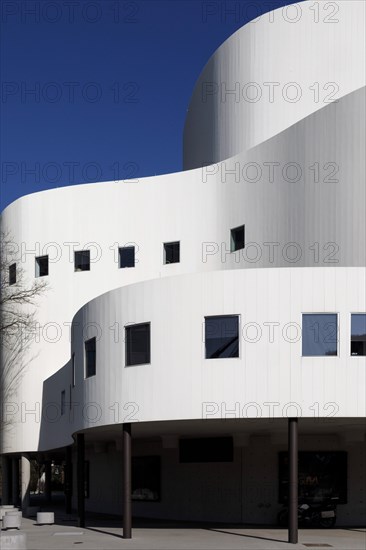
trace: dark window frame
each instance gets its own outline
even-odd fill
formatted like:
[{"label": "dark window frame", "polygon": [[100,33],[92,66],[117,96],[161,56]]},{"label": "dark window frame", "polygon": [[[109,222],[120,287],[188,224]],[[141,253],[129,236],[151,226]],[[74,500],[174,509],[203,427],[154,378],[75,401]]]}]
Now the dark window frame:
[{"label": "dark window frame", "polygon": [[[151,322],[142,322],[140,323],[131,324],[125,326],[125,367],[129,367],[143,365],[151,365]],[[148,352],[148,360],[141,362],[129,362],[131,353],[133,353],[133,350],[129,350],[130,342],[129,338],[132,330],[142,326],[147,326],[149,329]]]},{"label": "dark window frame", "polygon": [[[74,271],[77,272],[81,272],[90,271],[91,269],[90,251],[91,250],[87,249],[86,250],[82,250],[74,251]],[[78,254],[83,255],[83,254],[88,255],[88,262],[86,265],[89,266],[84,268],[84,266],[83,261],[79,262],[79,267],[77,267],[77,255],[80,255]]]},{"label": "dark window frame", "polygon": [[[240,314],[224,314],[222,315],[208,315],[204,317],[204,360],[227,359],[240,359]],[[207,320],[222,319],[234,319],[234,317],[237,321],[237,336],[233,336],[232,341],[226,345],[232,345],[237,338],[237,355],[227,356],[219,356],[215,357],[211,356],[208,356],[207,343],[208,338],[207,337]]]},{"label": "dark window frame", "polygon": [[[244,249],[245,247],[245,224],[241,225],[231,229],[230,232],[230,251],[233,252]],[[238,239],[237,235],[239,231],[243,233],[242,238]]]},{"label": "dark window frame", "polygon": [[[96,337],[92,337],[87,340],[84,341],[84,365],[85,363],[84,370],[84,375],[85,379],[91,378],[96,375]],[[90,354],[94,354],[94,366],[90,374],[90,367],[93,366],[88,364]],[[93,342],[94,342],[95,346],[95,350],[87,350],[87,345]]]},{"label": "dark window frame", "polygon": [[9,266],[8,274],[9,280],[9,286],[12,286],[16,284],[17,282],[17,265],[18,264],[14,263],[10,265]]},{"label": "dark window frame", "polygon": [[62,416],[65,414],[66,410],[66,390],[62,390],[61,393],[61,404],[60,408],[61,416]]},{"label": "dark window frame", "polygon": [[[35,257],[35,277],[37,278],[42,277],[49,276],[49,256],[47,255],[42,255],[44,256],[39,256]],[[45,260],[45,258],[47,261],[47,273],[41,273],[43,267],[42,262],[46,261]]]},{"label": "dark window frame", "polygon": [[[299,497],[307,502],[320,503],[323,497],[326,501],[332,496],[339,498],[338,504],[347,504],[348,500],[348,487],[350,483],[347,475],[349,462],[348,451],[338,450],[329,451],[319,450],[304,451],[300,450],[298,454],[298,483]],[[285,505],[288,501],[288,485],[289,481],[288,458],[288,451],[278,451],[278,502]]]},{"label": "dark window frame", "polygon": [[[178,263],[180,263],[181,257],[180,245],[180,241],[170,241],[168,242],[164,242],[163,245],[163,250],[164,256],[163,261],[164,265],[170,265]],[[167,254],[171,254],[173,258],[173,261],[167,261]],[[173,247],[177,247],[177,251],[173,249],[175,248]],[[176,258],[177,257],[179,259],[174,259],[174,257]],[[170,246],[171,250],[168,250]]]},{"label": "dark window frame", "polygon": [[[366,357],[366,335],[363,334],[359,335],[353,335],[352,322],[354,316],[362,316],[366,318],[366,313],[362,312],[352,312],[350,322],[350,357]],[[357,340],[353,339],[354,336],[358,336],[360,337],[364,336],[364,338]],[[363,348],[362,353],[356,352],[356,348]],[[362,345],[357,346],[357,343]],[[366,325],[366,320],[365,323]]]},{"label": "dark window frame", "polygon": [[[314,358],[335,357],[339,357],[339,347],[340,343],[339,326],[339,312],[328,312],[330,311],[322,312],[302,312],[301,333],[301,357],[306,358]],[[335,342],[336,349],[336,353],[321,353],[314,354],[308,353],[304,353],[305,346],[310,343],[304,340],[304,317],[310,317],[310,316],[314,317],[323,316],[331,316],[335,317],[336,321],[336,341],[332,340],[332,335],[328,325],[332,323],[328,322],[325,326],[328,333],[323,336],[323,343],[334,344]],[[314,344],[319,342],[319,340],[314,339]],[[320,332],[318,336],[320,340]]]},{"label": "dark window frame", "polygon": [[[118,265],[119,269],[132,268],[134,268],[136,263],[135,258],[135,247],[136,246],[132,245],[131,246],[127,246],[119,247],[118,250]],[[123,252],[126,251],[130,251],[133,250],[133,265],[122,265],[122,260]]]}]

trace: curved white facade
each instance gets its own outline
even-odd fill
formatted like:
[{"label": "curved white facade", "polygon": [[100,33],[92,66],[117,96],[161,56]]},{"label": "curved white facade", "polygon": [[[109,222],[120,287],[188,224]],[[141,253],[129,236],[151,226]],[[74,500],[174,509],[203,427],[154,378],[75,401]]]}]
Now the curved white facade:
[{"label": "curved white facade", "polygon": [[241,28],[216,51],[203,70],[196,84],[189,107],[184,134],[184,169],[190,169],[221,161],[257,145],[274,136],[332,102],[365,85],[365,3],[355,0],[333,4],[316,4],[306,1],[267,14]]},{"label": "curved white facade", "polygon": [[[193,95],[184,135],[186,172],[122,182],[111,182],[65,187],[23,197],[5,209],[1,217],[1,228],[9,231],[19,247],[22,265],[29,280],[34,277],[35,257],[49,254],[49,288],[39,300],[37,314],[39,326],[28,355],[31,360],[10,403],[4,403],[6,424],[2,432],[1,453],[45,452],[72,444],[74,434],[86,429],[97,441],[102,429],[115,441],[113,429],[127,419],[140,421],[135,430],[141,436],[178,433],[178,422],[222,418],[221,404],[234,409],[239,402],[240,418],[281,419],[291,415],[313,419],[315,405],[319,417],[339,419],[332,433],[354,432],[364,438],[366,358],[350,356],[350,314],[366,312],[365,76],[363,2],[348,1],[339,3],[338,24],[314,23],[309,1],[301,3],[303,16],[295,24],[284,20],[277,10],[272,23],[263,19],[240,30],[221,46],[203,71]],[[209,82],[224,83],[263,82],[295,82],[309,93],[298,101],[224,101],[218,92],[202,101],[202,84]],[[302,313],[334,313],[338,315],[339,341],[336,357],[301,357]],[[205,315],[240,315],[239,359],[204,359],[203,326]],[[151,322],[151,364],[125,367],[124,327],[129,323]],[[85,380],[84,341],[97,336],[96,375]],[[338,83],[339,90],[329,103],[315,100],[308,86],[317,83]],[[118,246],[135,245],[136,263],[133,269],[118,268]],[[180,263],[164,265],[162,243],[180,241]],[[91,249],[91,270],[74,272],[73,251]],[[230,253],[230,230],[245,224],[245,249]],[[60,395],[64,390],[68,406],[67,414],[59,415]],[[72,355],[76,367],[75,388],[72,383]],[[229,432],[242,432],[247,427],[235,426]],[[167,423],[160,433],[157,423]]]},{"label": "curved white facade", "polygon": [[[234,411],[238,403],[242,418],[283,418],[295,413],[299,417],[314,417],[314,404],[318,403],[320,416],[336,418],[364,418],[366,414],[365,392],[366,376],[364,357],[352,357],[349,350],[350,332],[350,312],[356,312],[366,301],[366,269],[354,268],[309,268],[299,269],[285,268],[260,270],[217,272],[160,279],[121,288],[95,299],[81,309],[75,317],[72,349],[77,364],[76,383],[71,394],[74,405],[63,417],[57,407],[62,389],[68,389],[72,377],[70,364],[46,381],[43,422],[45,438],[40,445],[41,450],[60,447],[72,443],[71,434],[80,430],[120,423],[125,418],[140,422],[192,420],[222,418],[220,404],[225,403],[228,410]],[[315,304],[325,312],[337,312],[340,330],[339,355],[334,357],[302,357],[301,344],[302,313],[313,312]],[[234,313],[240,316],[239,358],[205,360],[204,331],[204,317],[212,315],[229,315]],[[151,322],[151,364],[126,367],[124,329],[130,323]],[[95,336],[97,340],[97,374],[84,380],[84,340]],[[52,429],[56,420],[59,430]],[[113,405],[119,403],[119,414]]]}]

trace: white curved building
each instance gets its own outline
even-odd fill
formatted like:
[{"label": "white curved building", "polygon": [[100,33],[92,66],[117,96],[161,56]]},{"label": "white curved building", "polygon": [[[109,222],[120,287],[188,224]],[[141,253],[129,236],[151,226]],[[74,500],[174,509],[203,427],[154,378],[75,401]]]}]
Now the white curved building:
[{"label": "white curved building", "polygon": [[[26,478],[29,458],[62,460],[67,452],[68,506],[76,506],[77,482],[88,487],[85,502],[79,488],[78,510],[122,513],[122,425],[132,425],[132,485],[133,515],[148,517],[274,524],[287,492],[286,462],[288,417],[299,419],[299,495],[313,499],[339,495],[338,522],[345,525],[364,524],[366,507],[366,338],[365,35],[365,3],[351,0],[337,2],[338,14],[314,13],[313,2],[303,2],[291,10],[283,8],[241,28],[218,49],[202,72],[192,96],[184,133],[184,172],[139,180],[70,186],[24,196],[3,210],[0,227],[12,235],[27,279],[43,275],[50,284],[37,305],[37,327],[21,378],[10,399],[3,386],[3,426],[1,444],[6,499],[17,500],[19,456],[23,467],[22,499],[27,500]],[[74,468],[74,488],[70,484],[71,446],[78,435],[79,469]],[[86,474],[80,466],[86,459],[88,467]],[[2,351],[3,369],[8,359]]]}]

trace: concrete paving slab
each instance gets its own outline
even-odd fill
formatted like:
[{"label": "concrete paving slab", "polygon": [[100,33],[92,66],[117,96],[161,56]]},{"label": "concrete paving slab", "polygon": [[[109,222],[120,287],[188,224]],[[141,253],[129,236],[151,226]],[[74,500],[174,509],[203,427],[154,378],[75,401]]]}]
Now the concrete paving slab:
[{"label": "concrete paving slab", "polygon": [[[290,546],[287,542],[287,531],[283,529],[269,528],[226,528],[221,526],[204,528],[179,527],[181,528],[159,527],[150,528],[136,527],[133,531],[133,539],[127,540],[122,538],[122,528],[118,525],[114,527],[113,522],[101,521],[99,526],[95,520],[91,526],[81,529],[76,526],[60,523],[53,525],[37,526],[33,519],[23,519],[21,532],[1,531],[0,546],[1,550],[18,550],[26,548],[28,550],[69,550],[79,547],[83,550],[112,550],[117,549],[146,550],[235,550],[239,549],[258,550],[284,550],[313,548],[317,550],[332,548],[336,550],[366,550],[366,529],[299,530],[299,544]],[[315,546],[304,546],[310,544]]]}]

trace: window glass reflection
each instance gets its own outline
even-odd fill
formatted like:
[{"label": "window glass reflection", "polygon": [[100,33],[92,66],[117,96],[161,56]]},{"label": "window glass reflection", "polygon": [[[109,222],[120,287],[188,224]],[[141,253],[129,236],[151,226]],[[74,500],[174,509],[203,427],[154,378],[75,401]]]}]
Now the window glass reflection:
[{"label": "window glass reflection", "polygon": [[119,267],[122,268],[126,268],[135,267],[135,247],[133,246],[127,246],[129,247],[125,247],[119,248]]},{"label": "window glass reflection", "polygon": [[96,374],[96,339],[95,337],[85,341],[85,377],[88,378]]},{"label": "window glass reflection", "polygon": [[302,356],[337,356],[338,332],[337,314],[303,314],[302,323]]},{"label": "window glass reflection", "polygon": [[366,356],[366,314],[351,314],[351,356]]},{"label": "window glass reflection", "polygon": [[150,323],[145,323],[141,324],[133,325],[125,327],[126,333],[126,366],[129,366],[150,363]]},{"label": "window glass reflection", "polygon": [[205,356],[207,359],[220,358],[226,358],[239,357],[239,320],[237,315],[230,316],[211,316],[205,318]]}]

